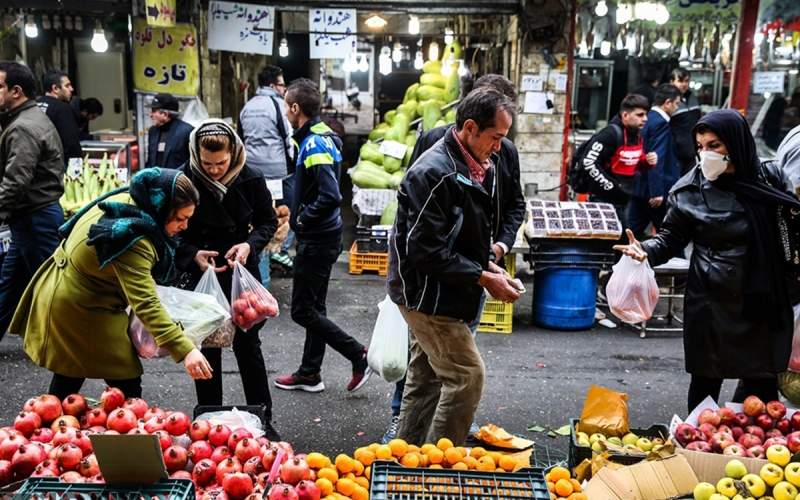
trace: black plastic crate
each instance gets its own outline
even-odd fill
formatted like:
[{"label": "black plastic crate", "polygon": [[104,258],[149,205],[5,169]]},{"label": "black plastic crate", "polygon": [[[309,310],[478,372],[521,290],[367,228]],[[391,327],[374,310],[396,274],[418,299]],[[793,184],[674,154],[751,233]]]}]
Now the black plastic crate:
[{"label": "black plastic crate", "polygon": [[424,499],[447,500],[520,499],[549,500],[550,496],[544,476],[544,468],[528,468],[515,472],[488,472],[445,469],[407,468],[394,462],[378,461],[373,464],[370,485],[370,500],[409,500]]},{"label": "black plastic crate", "polygon": [[[580,420],[576,418],[570,420],[571,427],[568,457],[569,466],[572,468],[579,464],[585,459],[591,460],[592,456],[592,449],[588,446],[580,446],[577,444],[576,427]],[[659,437],[666,441],[669,436],[669,430],[667,426],[662,424],[655,424],[646,429],[631,428],[629,432],[632,432],[640,437],[654,438]],[[617,463],[625,465],[631,465],[642,461],[645,457],[644,455],[636,456],[614,453],[610,453],[609,459]]]},{"label": "black plastic crate", "polygon": [[262,429],[265,430],[265,426],[269,419],[267,417],[266,407],[258,405],[235,405],[225,406],[205,405],[207,406],[200,405],[196,405],[193,411],[193,419],[197,419],[200,414],[212,412],[231,411],[234,407],[239,411],[250,413],[255,415],[262,421]]},{"label": "black plastic crate", "polygon": [[373,227],[356,227],[356,248],[358,253],[388,253],[388,241],[389,229],[380,229]]},{"label": "black plastic crate", "polygon": [[28,479],[13,496],[13,500],[49,500],[58,498],[69,499],[97,499],[101,498],[117,500],[139,500],[143,498],[163,500],[186,500],[195,498],[195,488],[192,480],[174,479],[166,479],[151,485],[127,486],[100,484],[74,483],[63,483],[57,478],[45,477]]}]

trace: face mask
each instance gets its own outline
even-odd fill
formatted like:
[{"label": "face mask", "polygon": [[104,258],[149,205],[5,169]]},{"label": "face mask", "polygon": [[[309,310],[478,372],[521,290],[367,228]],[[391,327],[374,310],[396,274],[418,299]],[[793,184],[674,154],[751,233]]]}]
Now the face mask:
[{"label": "face mask", "polygon": [[702,151],[699,153],[701,165],[701,169],[705,177],[710,181],[716,180],[728,167],[728,156],[720,154],[714,151]]}]

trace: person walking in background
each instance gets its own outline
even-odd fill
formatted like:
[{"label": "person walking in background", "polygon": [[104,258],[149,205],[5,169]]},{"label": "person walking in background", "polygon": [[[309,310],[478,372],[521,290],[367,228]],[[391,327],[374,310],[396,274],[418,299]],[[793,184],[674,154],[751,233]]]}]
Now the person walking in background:
[{"label": "person walking in background", "polygon": [[650,65],[644,67],[641,83],[634,88],[630,93],[640,95],[647,99],[648,105],[652,105],[655,96],[656,90],[660,83],[661,77],[661,68],[657,66],[648,66]]},{"label": "person walking in background", "polygon": [[0,270],[0,340],[6,332],[21,296],[39,266],[53,253],[59,242],[58,228],[63,222],[63,213],[58,200],[63,193],[64,158],[61,143],[55,126],[34,101],[36,82],[30,69],[16,62],[0,62],[0,219],[9,225],[12,239]]},{"label": "person walking in background", "polygon": [[670,83],[678,88],[681,94],[681,101],[677,110],[670,119],[670,126],[673,134],[677,157],[682,169],[680,173],[685,174],[696,165],[695,140],[691,132],[701,117],[700,105],[697,98],[690,89],[691,76],[688,70],[681,68],[677,68],[672,71],[670,78]]},{"label": "person walking in background", "polygon": [[797,193],[800,186],[800,125],[799,125],[790,130],[779,146],[776,153],[776,158],[778,165],[785,173],[792,185],[793,192]]},{"label": "person walking in background", "polygon": [[104,109],[101,102],[95,98],[89,98],[83,99],[77,96],[73,96],[73,98],[70,102],[73,108],[78,114],[79,136],[81,141],[92,139],[92,135],[89,130],[89,126],[90,122],[95,120],[103,115]]},{"label": "person walking in background", "polygon": [[160,166],[166,168],[179,169],[189,160],[189,137],[193,129],[192,126],[178,118],[179,112],[179,101],[169,93],[159,93],[152,99],[150,117],[153,124],[148,131],[148,146],[146,167]]},{"label": "person walking in background", "polygon": [[69,77],[66,73],[58,70],[50,70],[43,76],[42,85],[45,95],[39,99],[38,104],[56,128],[62,145],[65,165],[71,158],[83,158],[83,153],[80,143],[80,127],[78,123],[78,115],[69,104],[73,93],[73,87]]},{"label": "person walking in background", "polygon": [[321,97],[318,87],[309,79],[298,79],[288,87],[285,98],[286,114],[295,131],[293,139],[299,145],[291,210],[290,223],[296,235],[297,247],[294,267],[291,312],[292,320],[305,329],[306,334],[301,363],[296,372],[278,377],[274,384],[281,389],[321,392],[325,387],[320,374],[327,345],[352,362],[352,376],[346,388],[350,392],[360,389],[372,375],[367,363],[366,347],[349,335],[327,317],[326,300],[332,267],[342,250],[342,220],[340,206],[342,198],[339,188],[342,140],[320,119]]},{"label": "person walking in background", "polygon": [[672,132],[669,125],[670,118],[678,108],[680,100],[680,91],[671,84],[661,84],[656,91],[653,102],[653,106],[649,112],[646,124],[641,133],[645,149],[657,154],[657,164],[651,169],[642,169],[637,174],[635,189],[629,207],[628,218],[630,228],[638,238],[642,238],[645,230],[652,223],[656,229],[660,228],[666,209],[666,197],[672,187],[681,175],[681,168],[676,155]]}]

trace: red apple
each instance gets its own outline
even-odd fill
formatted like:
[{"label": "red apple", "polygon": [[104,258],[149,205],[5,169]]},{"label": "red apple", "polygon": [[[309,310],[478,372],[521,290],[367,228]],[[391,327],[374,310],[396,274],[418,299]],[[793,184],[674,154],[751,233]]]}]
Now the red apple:
[{"label": "red apple", "polygon": [[752,447],[747,450],[749,456],[760,459],[766,459],[766,454],[765,449],[762,445],[758,445]]},{"label": "red apple", "polygon": [[786,412],[786,407],[782,402],[778,401],[771,401],[766,404],[766,411],[769,416],[776,420],[780,420],[785,416]]},{"label": "red apple", "polygon": [[786,438],[787,443],[786,445],[790,450],[794,454],[800,451],[800,431],[796,431],[789,434]]},{"label": "red apple", "polygon": [[723,433],[719,432],[713,435],[709,444],[710,444],[714,452],[719,453],[724,452],[722,451],[735,443],[731,434]]},{"label": "red apple", "polygon": [[717,412],[711,409],[704,409],[698,417],[698,424],[701,425],[705,423],[708,423],[715,427],[720,425],[721,418]]},{"label": "red apple", "polygon": [[695,440],[696,435],[696,431],[695,427],[690,424],[686,423],[682,423],[677,426],[675,432],[675,437],[680,444],[684,446]]},{"label": "red apple", "polygon": [[787,439],[784,437],[776,437],[772,438],[768,438],[764,443],[763,446],[765,450],[770,448],[771,446],[776,445],[780,445],[787,446]]},{"label": "red apple", "polygon": [[718,410],[718,414],[720,418],[720,423],[724,425],[732,426],[736,424],[736,412],[730,408],[724,407]]},{"label": "red apple", "polygon": [[778,437],[782,437],[785,435],[778,428],[774,428],[769,430],[765,433],[766,438]]},{"label": "red apple", "polygon": [[745,434],[743,429],[738,426],[736,426],[732,428],[732,435],[737,442],[741,436]]},{"label": "red apple", "polygon": [[713,451],[710,444],[704,441],[696,441],[689,443],[686,447],[687,450],[696,451],[700,452],[713,453]]},{"label": "red apple", "polygon": [[792,430],[792,425],[790,420],[786,418],[782,418],[776,422],[776,429],[780,430],[783,435],[788,435]]},{"label": "red apple", "polygon": [[764,430],[760,427],[753,425],[749,426],[747,426],[744,430],[744,432],[758,436],[762,441],[766,439],[766,434]]},{"label": "red apple", "polygon": [[738,444],[733,444],[723,449],[723,455],[734,456],[738,456],[742,457],[747,455],[745,448]]},{"label": "red apple", "polygon": [[765,431],[775,428],[775,422],[772,417],[771,417],[765,413],[763,413],[756,416],[755,421],[756,425],[761,428]]},{"label": "red apple", "polygon": [[795,431],[800,431],[800,411],[798,411],[793,413],[790,419],[792,426],[792,430]]},{"label": "red apple", "polygon": [[757,446],[762,444],[762,440],[758,437],[752,434],[743,434],[738,441],[738,443],[747,449]]},{"label": "red apple", "polygon": [[705,440],[710,439],[718,430],[714,425],[708,422],[700,424],[698,430],[702,432],[705,436]]},{"label": "red apple", "polygon": [[[735,418],[736,420],[736,425],[738,425],[743,428],[753,424],[753,423],[750,418],[746,414],[742,413],[737,413]],[[799,424],[800,426],[800,421]]]},{"label": "red apple", "polygon": [[744,400],[743,407],[743,411],[747,416],[755,417],[759,415],[764,414],[766,410],[766,406],[762,400],[756,396],[749,396]]},{"label": "red apple", "polygon": [[719,432],[723,432],[728,434],[732,434],[732,430],[729,426],[725,425],[720,425],[717,430]]}]

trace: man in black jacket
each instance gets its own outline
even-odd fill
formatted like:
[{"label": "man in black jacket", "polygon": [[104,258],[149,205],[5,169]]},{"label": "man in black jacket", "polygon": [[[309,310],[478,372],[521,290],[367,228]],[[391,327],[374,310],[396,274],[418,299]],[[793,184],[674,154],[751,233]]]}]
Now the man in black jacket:
[{"label": "man in black jacket", "polygon": [[32,98],[36,91],[36,80],[29,68],[14,62],[0,62],[0,155],[0,219],[9,225],[12,238],[0,271],[0,340],[5,334],[21,296],[36,270],[53,253],[59,242],[58,228],[63,222],[63,213],[58,202],[63,192],[64,162],[61,143],[54,125],[37,106]]},{"label": "man in black jacket", "polygon": [[681,101],[677,110],[671,118],[670,123],[678,160],[682,168],[682,174],[686,174],[696,164],[695,139],[692,133],[694,127],[702,115],[697,97],[690,91],[690,74],[685,68],[677,68],[672,71],[670,82],[681,91]]},{"label": "man in black jacket", "polygon": [[189,140],[193,127],[178,118],[179,102],[175,97],[167,93],[159,93],[154,98],[151,104],[151,110],[150,117],[153,124],[148,132],[148,150],[146,167],[158,167],[178,169],[189,160]]},{"label": "man in black jacket", "polygon": [[449,437],[458,445],[463,444],[481,397],[484,378],[484,365],[467,324],[476,318],[484,287],[494,297],[505,302],[513,302],[519,298],[519,293],[503,270],[493,262],[494,255],[491,249],[494,208],[491,194],[496,175],[495,161],[503,139],[511,127],[514,107],[507,97],[492,89],[484,88],[471,92],[460,104],[455,125],[409,169],[398,191],[398,212],[390,240],[388,290],[391,300],[397,304],[411,331],[411,354],[400,417],[399,436],[409,442],[433,442],[442,437]]},{"label": "man in black jacket", "polygon": [[82,158],[83,154],[80,142],[80,127],[77,114],[69,103],[73,93],[73,87],[68,75],[60,70],[51,70],[44,75],[42,83],[45,95],[39,99],[38,104],[55,126],[62,143],[65,163],[71,158]]}]

